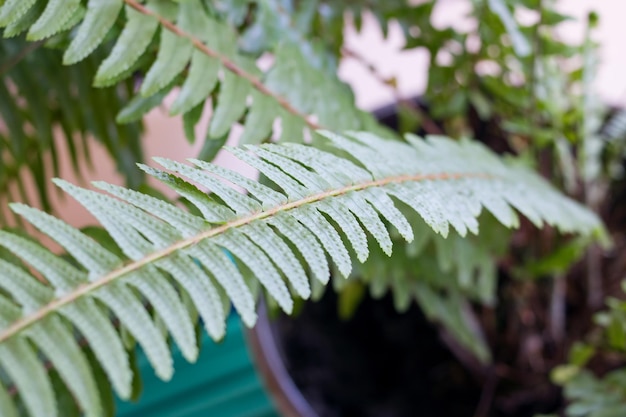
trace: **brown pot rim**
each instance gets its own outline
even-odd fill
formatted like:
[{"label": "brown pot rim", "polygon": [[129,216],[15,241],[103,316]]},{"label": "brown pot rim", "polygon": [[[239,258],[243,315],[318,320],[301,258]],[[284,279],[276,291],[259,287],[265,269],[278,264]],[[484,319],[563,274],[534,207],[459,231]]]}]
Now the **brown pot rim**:
[{"label": "brown pot rim", "polygon": [[256,325],[251,329],[246,329],[246,338],[251,354],[259,375],[279,414],[285,417],[319,417],[296,385],[287,370],[282,356],[277,345],[265,304],[261,301],[257,310],[258,318]]}]

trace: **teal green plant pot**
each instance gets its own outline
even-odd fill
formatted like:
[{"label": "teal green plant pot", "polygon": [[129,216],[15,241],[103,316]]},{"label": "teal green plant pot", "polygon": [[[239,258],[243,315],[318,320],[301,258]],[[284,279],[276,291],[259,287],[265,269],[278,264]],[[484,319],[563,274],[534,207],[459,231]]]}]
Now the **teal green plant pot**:
[{"label": "teal green plant pot", "polygon": [[117,417],[279,417],[257,373],[246,345],[245,331],[237,315],[231,315],[228,320],[226,337],[219,343],[213,342],[204,332],[199,358],[195,364],[189,364],[175,347],[173,352],[175,373],[171,381],[165,382],[158,379],[144,355],[140,354],[138,363],[143,383],[143,392],[137,403],[117,401]]}]

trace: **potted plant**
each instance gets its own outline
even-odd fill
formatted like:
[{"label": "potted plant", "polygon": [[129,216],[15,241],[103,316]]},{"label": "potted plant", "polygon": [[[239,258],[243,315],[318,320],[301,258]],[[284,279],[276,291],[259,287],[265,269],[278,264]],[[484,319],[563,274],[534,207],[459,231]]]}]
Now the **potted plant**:
[{"label": "potted plant", "polygon": [[[192,362],[199,356],[195,330],[201,326],[213,340],[222,340],[231,303],[245,325],[253,326],[257,319],[256,303],[260,297],[289,314],[305,299],[318,297],[327,283],[337,287],[344,315],[353,313],[366,290],[379,295],[391,288],[396,309],[408,309],[415,298],[428,318],[441,323],[444,344],[484,387],[477,415],[487,415],[502,372],[497,351],[490,351],[499,326],[537,330],[524,321],[528,307],[512,306],[511,299],[526,301],[551,293],[552,365],[564,358],[565,279],[568,271],[589,244],[607,243],[607,235],[598,214],[609,179],[604,168],[615,165],[620,128],[599,132],[602,115],[595,109],[587,81],[593,72],[593,44],[589,36],[580,49],[549,39],[551,28],[565,18],[548,6],[527,1],[540,20],[524,27],[513,18],[515,6],[496,0],[474,4],[473,12],[481,23],[475,31],[463,32],[433,27],[430,17],[435,1],[411,6],[398,1],[364,5],[340,2],[219,2],[150,0],[6,1],[0,7],[6,54],[3,108],[3,188],[29,165],[40,183],[40,200],[46,201],[41,151],[56,152],[52,130],[59,125],[71,150],[89,132],[105,143],[132,188],[97,182],[98,192],[57,179],[55,183],[94,214],[103,229],[78,230],[51,215],[21,203],[10,205],[21,227],[27,222],[63,248],[58,254],[26,236],[20,228],[0,231],[0,315],[3,324],[0,333],[0,409],[3,415],[53,416],[73,413],[95,416],[111,413],[111,388],[122,400],[135,396],[138,377],[131,365],[138,345],[160,379],[167,380],[174,374],[169,343],[175,342],[184,358]],[[400,136],[355,106],[351,90],[336,77],[337,58],[352,53],[341,46],[345,15],[350,12],[358,28],[365,10],[375,13],[384,29],[393,20],[403,27],[408,47],[427,48],[431,55],[427,109],[404,101],[401,132],[421,128],[435,137]],[[138,121],[172,92],[175,97],[169,112],[182,116],[189,140],[206,106],[213,111],[200,157],[187,164],[159,157],[154,164],[142,165]],[[244,126],[239,145],[229,151],[262,174],[259,182],[211,163],[236,123]],[[592,310],[599,307],[604,296],[596,290],[599,248],[586,255],[591,278],[586,285]],[[558,382],[580,384],[581,366],[592,355],[572,355],[572,363],[556,371]],[[620,346],[620,304],[615,300],[613,310],[598,319],[609,328],[613,346]],[[134,164],[181,196],[174,201],[143,185],[145,178],[129,167]],[[585,59],[581,67],[563,74],[555,65],[574,54]],[[473,72],[484,61],[495,61],[502,77]],[[582,91],[565,102],[555,98],[555,90],[571,86]],[[604,154],[600,132],[614,138],[615,146]],[[533,170],[533,166],[573,197],[568,197]],[[269,70],[257,60],[265,55],[274,58]],[[530,350],[538,337],[523,337]],[[454,58],[452,63],[439,62],[446,53]],[[27,42],[11,37],[26,32]],[[518,155],[514,158],[496,155],[505,151]],[[352,258],[364,264],[353,271]],[[57,69],[60,54],[67,68]],[[519,229],[509,240],[506,229]],[[74,161],[84,156],[72,150]],[[555,279],[534,284],[552,274]],[[574,201],[581,196],[588,207]],[[574,335],[586,334],[589,325]]]},{"label": "potted plant", "polygon": [[[585,373],[580,374],[584,384],[574,378],[596,349],[607,347],[591,317],[602,304],[606,283],[620,278],[601,276],[607,269],[619,275],[620,267],[610,267],[620,256],[592,249],[587,253],[585,274],[577,262],[584,248],[576,242],[555,241],[553,235],[537,234],[526,227],[514,234],[508,252],[490,251],[491,268],[473,270],[468,261],[456,271],[444,258],[431,270],[424,268],[436,253],[437,241],[421,256],[407,256],[408,262],[396,254],[396,264],[383,267],[381,260],[365,263],[348,281],[337,280],[338,302],[332,294],[324,295],[324,302],[307,304],[302,318],[280,320],[273,327],[274,338],[254,338],[262,361],[264,351],[273,351],[291,375],[282,385],[297,385],[320,415],[411,415],[517,415],[566,410],[558,384],[569,383],[576,387],[565,391],[567,397],[595,397],[583,391],[600,385]],[[506,28],[496,17],[504,11],[493,4],[490,12],[476,3],[470,15],[482,24],[464,33],[432,27],[433,1],[419,6],[421,18],[414,33],[431,35],[407,40],[407,45],[424,47],[430,51],[429,82],[425,100],[431,108],[401,98],[395,111],[383,110],[378,118],[397,131],[419,128],[422,134],[470,135],[488,144],[494,151],[526,155],[567,192],[588,200],[610,225],[621,202],[606,189],[620,174],[623,114],[600,107],[590,85],[595,73],[596,47],[592,39],[597,16],[590,14],[585,41],[577,46],[553,39],[560,22],[569,19],[547,4],[534,10],[538,18],[531,24]],[[430,352],[421,368],[415,358],[421,357],[418,343],[410,341],[423,319],[406,314],[391,317],[383,313],[390,300],[359,302],[367,296],[392,298],[399,311],[409,309],[411,285],[433,284],[435,291],[414,298],[424,311],[440,325],[440,343],[457,357],[438,359]],[[467,298],[484,305],[468,309],[457,297],[451,306],[443,304],[437,293],[444,270],[466,276],[491,276],[491,292],[497,287],[497,306],[474,293]],[[444,365],[452,369],[460,362],[470,374],[460,378],[466,397],[454,392],[454,377],[441,375]],[[614,355],[604,353],[594,359],[593,368],[600,373],[619,365]],[[472,343],[486,343],[494,356],[486,367],[476,360],[481,348],[471,356]],[[403,320],[407,322],[401,343],[384,331]],[[587,414],[608,412],[596,396]],[[413,362],[407,364],[406,355],[394,353],[397,346],[411,347]],[[394,88],[393,80],[386,80],[373,65],[363,62],[379,80]],[[449,257],[476,256],[458,248],[448,248]],[[554,365],[576,356],[575,363],[550,372]],[[618,328],[615,317],[603,314],[596,317]],[[518,308],[527,309],[529,323],[514,317],[521,314]],[[515,41],[502,46],[502,37],[506,30]],[[507,237],[493,243],[493,248],[505,248]],[[566,412],[575,413],[584,406],[574,403]],[[446,53],[452,60],[440,65],[438,58]],[[289,404],[289,395],[279,390],[277,395]],[[620,396],[610,404],[621,411]],[[591,337],[593,347],[578,342]],[[615,335],[613,342],[620,350],[623,345]],[[303,402],[300,395],[292,395],[296,404]],[[350,57],[363,60],[358,54],[348,51]],[[622,304],[613,300],[613,312]],[[506,332],[505,328],[516,328],[518,333]],[[486,63],[492,64],[488,72],[483,71]],[[611,227],[619,237],[621,228]],[[393,278],[401,274],[401,285]],[[446,400],[451,397],[458,399],[453,404]],[[444,291],[451,292],[448,280]]]}]

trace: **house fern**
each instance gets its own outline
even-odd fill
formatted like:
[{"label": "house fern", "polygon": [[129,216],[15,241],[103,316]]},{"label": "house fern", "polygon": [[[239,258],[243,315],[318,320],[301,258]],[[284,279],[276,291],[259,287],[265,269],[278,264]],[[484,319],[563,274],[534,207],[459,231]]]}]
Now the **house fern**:
[{"label": "house fern", "polygon": [[[57,256],[28,238],[4,231],[0,232],[0,245],[17,256],[14,263],[2,261],[0,308],[0,365],[5,375],[0,395],[4,415],[16,415],[17,396],[32,417],[57,416],[55,395],[44,364],[49,361],[87,416],[101,416],[102,408],[92,368],[78,341],[86,341],[120,398],[130,397],[132,376],[123,332],[142,347],[160,379],[168,380],[173,372],[166,334],[172,337],[188,361],[195,361],[198,351],[194,334],[194,322],[180,296],[187,293],[213,340],[224,337],[224,321],[231,302],[248,327],[256,321],[255,303],[262,288],[288,314],[293,309],[293,297],[308,298],[311,293],[307,269],[318,282],[327,284],[330,272],[327,256],[345,277],[350,273],[352,252],[362,263],[369,257],[368,235],[372,236],[384,252],[391,255],[392,243],[386,224],[393,226],[408,242],[414,238],[414,230],[399,209],[399,204],[417,212],[427,226],[445,237],[453,227],[460,236],[480,231],[476,219],[484,208],[508,228],[518,226],[517,209],[537,225],[550,224],[565,232],[592,236],[602,232],[597,216],[560,194],[534,174],[514,162],[504,162],[481,145],[467,141],[457,142],[441,137],[407,137],[407,143],[386,140],[367,133],[352,133],[346,136],[321,131],[327,139],[328,152],[303,145],[264,145],[230,149],[237,157],[256,168],[276,186],[272,188],[206,162],[190,159],[191,165],[157,158],[162,168],[141,166],[143,170],[171,187],[203,213],[198,216],[154,197],[107,183],[94,183],[106,194],[81,188],[58,179],[55,183],[86,207],[101,223],[119,248],[111,251],[55,217],[22,204],[12,204],[13,210],[63,247],[72,260]],[[255,278],[243,277],[238,265],[245,265]],[[249,191],[243,195],[219,178]],[[116,329],[108,318],[111,313],[120,323]],[[72,337],[72,327],[80,334],[79,340]],[[157,322],[162,322],[167,332],[163,333]],[[377,150],[383,148],[389,151],[381,155]]]},{"label": "house fern", "polygon": [[[508,102],[520,88],[505,81],[517,72],[505,68],[501,77],[479,76],[474,66],[485,58],[522,63],[540,39],[543,11],[532,43],[525,25],[517,26],[512,2],[488,0],[475,15],[490,29],[478,34],[480,49],[505,51],[500,58],[463,49],[473,35],[431,25],[435,0],[412,5],[402,0],[335,1],[247,0],[0,0],[1,59],[0,108],[0,201],[12,198],[13,185],[21,186],[24,168],[34,175],[43,211],[20,189],[21,202],[10,205],[21,226],[28,223],[55,243],[47,248],[21,230],[0,228],[0,416],[52,417],[79,414],[96,417],[110,414],[113,390],[121,399],[135,399],[138,376],[133,362],[139,345],[159,378],[169,380],[175,372],[169,344],[175,342],[186,361],[195,362],[199,353],[196,331],[200,325],[216,342],[225,337],[227,317],[233,307],[247,326],[255,325],[259,298],[291,314],[298,299],[316,299],[330,285],[340,291],[341,310],[349,316],[351,289],[379,296],[390,290],[398,312],[407,309],[414,300],[430,320],[440,322],[461,346],[486,364],[491,358],[490,348],[473,320],[469,301],[494,306],[497,297],[498,265],[521,214],[537,227],[551,226],[565,235],[581,235],[579,246],[606,237],[598,216],[558,192],[516,159],[499,157],[478,143],[439,136],[399,138],[356,107],[351,89],[337,78],[338,59],[344,55],[359,59],[342,40],[347,13],[359,31],[365,10],[377,17],[384,35],[394,20],[405,34],[407,48],[426,47],[431,57],[427,96],[431,117],[463,116],[456,127],[441,125],[453,137],[465,136],[464,119],[471,103],[481,119],[503,120],[504,131],[515,127],[515,116],[538,131],[553,125],[533,116],[550,107],[543,100]],[[87,135],[101,141],[127,178],[127,188],[96,181],[97,192],[56,178],[58,189],[81,203],[100,223],[99,235],[75,228],[50,214],[45,184],[50,173],[59,177],[59,160],[54,131],[61,127],[76,172],[81,160],[88,160]],[[170,95],[169,114],[182,116],[186,139],[195,141],[195,127],[206,109],[211,113],[201,157],[183,163],[156,157],[158,167],[142,164],[139,121]],[[238,123],[244,127],[237,146],[228,150],[263,176],[260,182],[211,163]],[[574,122],[585,143],[581,159],[601,164],[595,110],[584,104],[582,129]],[[180,195],[175,203],[136,190],[147,174]],[[547,61],[536,59],[527,78],[538,92],[546,80],[554,91],[554,77],[535,74]],[[527,142],[508,139],[520,154],[535,152],[532,132]],[[431,133],[441,129],[415,106],[411,109]],[[459,68],[437,63],[440,52],[451,53]],[[556,131],[544,130],[567,146],[560,122]],[[619,130],[618,118],[605,129],[609,137]],[[621,314],[609,321],[621,329]],[[589,70],[586,55],[583,79],[589,80]],[[381,79],[393,88],[394,79]],[[569,184],[575,189],[575,172]]]}]

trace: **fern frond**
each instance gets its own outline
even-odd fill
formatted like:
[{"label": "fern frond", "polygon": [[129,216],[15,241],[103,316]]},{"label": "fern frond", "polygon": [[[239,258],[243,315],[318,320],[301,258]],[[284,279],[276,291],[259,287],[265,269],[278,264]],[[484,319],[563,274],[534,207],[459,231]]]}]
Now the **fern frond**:
[{"label": "fern frond", "polygon": [[[189,294],[209,333],[216,340],[224,336],[225,307],[230,299],[248,326],[254,325],[257,280],[286,313],[293,309],[292,292],[305,299],[312,293],[305,272],[308,268],[320,282],[327,282],[330,274],[327,254],[345,276],[351,272],[351,253],[364,262],[369,255],[368,233],[390,254],[392,241],[382,218],[397,226],[408,241],[416,234],[398,207],[409,208],[423,218],[421,225],[447,237],[450,225],[462,236],[478,232],[476,218],[484,208],[509,227],[518,224],[513,208],[518,208],[538,224],[547,223],[567,233],[598,234],[602,227],[596,215],[560,194],[526,168],[501,160],[478,143],[434,137],[424,140],[410,136],[407,143],[386,140],[361,132],[344,136],[321,131],[332,153],[298,144],[253,146],[231,149],[234,154],[256,168],[278,188],[274,189],[203,161],[192,160],[193,166],[157,158],[165,170],[143,167],[149,173],[166,183],[197,207],[204,218],[144,194],[103,183],[95,184],[109,194],[84,189],[57,179],[56,183],[84,206],[99,220],[125,256],[117,255],[79,231],[49,215],[19,203],[11,205],[13,210],[63,247],[72,258],[72,263],[54,255],[38,244],[8,232],[0,232],[0,245],[20,258],[29,269],[3,263],[0,269],[0,287],[10,298],[0,298],[0,364],[33,416],[53,417],[54,397],[35,355],[39,352],[54,366],[86,415],[98,415],[100,405],[94,394],[93,372],[82,358],[70,363],[67,357],[81,357],[72,337],[60,337],[71,325],[91,346],[118,394],[127,398],[130,392],[130,372],[120,333],[103,323],[107,314],[113,314],[145,351],[158,376],[167,381],[173,371],[166,338],[154,320],[163,322],[167,333],[180,346],[187,359],[193,361],[197,353],[191,319],[181,301],[182,292]],[[12,360],[23,353],[29,360],[18,367]],[[29,272],[32,267],[47,281],[43,285]],[[100,329],[111,340],[98,347]],[[238,194],[231,185],[245,188],[250,194]],[[253,275],[245,279],[237,264]],[[404,302],[417,294],[407,291]]]},{"label": "fern frond", "polygon": [[[239,35],[233,25],[208,9],[206,4],[200,0],[178,2],[122,0],[109,1],[89,0],[84,15],[81,6],[73,0],[56,1],[34,0],[28,4],[8,2],[0,7],[0,26],[13,24],[26,13],[31,19],[19,25],[20,30],[30,29],[29,38],[42,39],[61,30],[66,20],[80,22],[64,55],[64,64],[75,64],[90,55],[104,42],[109,32],[116,41],[111,52],[98,69],[94,82],[96,86],[108,86],[119,83],[137,70],[146,73],[139,94],[117,118],[118,122],[135,121],[162,101],[166,92],[175,86],[182,86],[170,110],[172,115],[182,114],[187,124],[197,120],[194,116],[208,98],[212,98],[213,114],[207,133],[208,138],[220,138],[227,134],[233,125],[245,116],[243,143],[258,143],[274,135],[284,140],[302,141],[305,129],[314,130],[321,126],[335,130],[358,129],[363,127],[364,115],[356,109],[351,90],[337,79],[335,65],[324,61],[314,47],[301,37],[291,37],[267,46],[266,51],[276,55],[272,67],[265,73],[259,69],[249,53],[238,50]],[[302,79],[317,85],[312,94],[301,94]],[[273,132],[278,119],[282,125],[280,129]],[[330,103],[326,98],[332,94],[334,98]],[[54,25],[43,24],[53,19]],[[150,58],[156,49],[156,59]],[[158,41],[152,42],[158,32]]]}]

